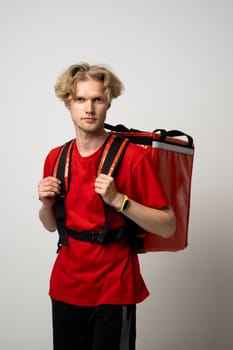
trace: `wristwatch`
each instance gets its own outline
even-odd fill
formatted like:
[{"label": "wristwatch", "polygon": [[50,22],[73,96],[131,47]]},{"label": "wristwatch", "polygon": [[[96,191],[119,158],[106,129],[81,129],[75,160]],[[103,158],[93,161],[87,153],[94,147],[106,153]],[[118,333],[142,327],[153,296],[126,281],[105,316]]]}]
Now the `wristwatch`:
[{"label": "wristwatch", "polygon": [[127,195],[124,194],[123,202],[122,203],[120,208],[116,210],[118,211],[116,212],[122,213],[127,207],[129,203],[129,199]]}]

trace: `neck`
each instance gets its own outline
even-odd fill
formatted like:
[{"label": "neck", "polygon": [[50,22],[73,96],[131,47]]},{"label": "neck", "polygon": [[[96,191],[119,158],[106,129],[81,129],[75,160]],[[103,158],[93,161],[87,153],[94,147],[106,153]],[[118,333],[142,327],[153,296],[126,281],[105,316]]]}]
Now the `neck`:
[{"label": "neck", "polygon": [[94,135],[90,133],[83,133],[81,132],[77,133],[76,138],[76,143],[80,154],[85,157],[90,155],[94,153],[97,149],[101,147],[105,141],[108,135],[108,133],[104,130],[103,130],[99,133]]}]

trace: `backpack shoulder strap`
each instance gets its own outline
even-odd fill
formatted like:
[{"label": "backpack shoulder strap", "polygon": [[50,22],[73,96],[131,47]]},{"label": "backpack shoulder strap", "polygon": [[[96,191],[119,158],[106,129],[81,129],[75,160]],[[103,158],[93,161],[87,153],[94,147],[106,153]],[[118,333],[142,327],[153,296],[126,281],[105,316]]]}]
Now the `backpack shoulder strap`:
[{"label": "backpack shoulder strap", "polygon": [[56,196],[55,213],[58,232],[59,236],[58,246],[57,253],[62,245],[67,245],[66,231],[65,226],[65,197],[69,189],[70,180],[71,174],[70,170],[71,166],[71,158],[75,140],[73,139],[62,146],[59,152],[57,157],[53,168],[52,175],[57,178],[61,181],[61,194]]},{"label": "backpack shoulder strap", "polygon": [[[97,177],[101,173],[103,173],[115,177],[116,175],[124,155],[126,150],[129,143],[128,139],[118,136],[110,135],[105,142],[100,156],[98,162],[96,172]],[[103,230],[100,236],[99,243],[103,243],[107,234],[108,230],[108,209],[107,204],[103,201],[104,212],[105,216],[105,222]]]},{"label": "backpack shoulder strap", "polygon": [[57,157],[53,167],[52,176],[53,176],[59,179],[62,183],[62,195],[65,195],[69,190],[70,175],[71,157],[75,140],[73,139],[63,145],[60,150]]},{"label": "backpack shoulder strap", "polygon": [[99,159],[98,161],[96,173],[97,177],[100,173],[102,173],[115,177],[118,169],[120,165],[126,150],[129,143],[129,139],[119,136],[110,135],[105,142]]},{"label": "backpack shoulder strap", "polygon": [[[122,160],[124,156],[126,150],[130,142],[127,138],[120,136],[110,135],[106,141],[103,147],[102,153],[101,153],[97,167],[97,175],[104,173],[109,175],[115,177],[120,166]],[[125,223],[124,229],[120,232],[122,237],[123,235],[127,242],[135,253],[138,253],[142,251],[144,240],[144,230],[129,219],[123,216]],[[104,228],[100,236],[102,241],[99,243],[103,243],[107,234],[108,230],[108,212],[107,203],[103,202],[105,217],[105,223]],[[132,233],[136,233],[133,235]]]}]

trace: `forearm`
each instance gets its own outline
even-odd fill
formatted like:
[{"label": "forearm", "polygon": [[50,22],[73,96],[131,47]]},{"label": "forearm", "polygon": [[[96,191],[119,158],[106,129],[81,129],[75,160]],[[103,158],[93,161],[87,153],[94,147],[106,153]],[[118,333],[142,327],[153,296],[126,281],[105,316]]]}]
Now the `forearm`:
[{"label": "forearm", "polygon": [[39,217],[43,225],[48,231],[53,232],[55,231],[57,227],[56,222],[54,206],[48,206],[43,204],[39,211]]},{"label": "forearm", "polygon": [[[147,231],[153,233],[155,233],[165,238],[170,237],[174,233],[176,226],[176,221],[174,213],[171,207],[168,206],[164,208],[160,209],[156,209],[144,206],[130,199],[127,208],[123,212],[124,215],[133,221],[138,225]],[[116,208],[120,207],[122,200],[122,195],[118,197],[118,204],[116,201]]]}]

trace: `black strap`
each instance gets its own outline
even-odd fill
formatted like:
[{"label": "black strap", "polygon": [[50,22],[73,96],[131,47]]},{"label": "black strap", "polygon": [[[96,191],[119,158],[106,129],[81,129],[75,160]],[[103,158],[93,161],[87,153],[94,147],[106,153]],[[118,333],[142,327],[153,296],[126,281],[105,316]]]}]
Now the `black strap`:
[{"label": "black strap", "polygon": [[193,138],[189,135],[179,130],[170,130],[166,131],[165,129],[157,129],[152,132],[159,132],[160,134],[160,141],[166,141],[166,138],[169,137],[183,137],[183,136],[187,138],[188,142],[187,148],[188,147],[193,147]]},{"label": "black strap", "polygon": [[[67,234],[65,227],[65,197],[69,189],[69,185],[66,189],[65,182],[65,170],[68,165],[67,183],[70,184],[70,178],[71,174],[70,170],[71,166],[71,157],[73,149],[74,142],[72,140],[68,142],[61,148],[54,166],[57,167],[55,175],[53,170],[53,175],[57,177],[61,182],[61,193],[56,196],[55,213],[57,229],[59,236],[57,253],[62,245],[68,245],[66,234]],[[69,157],[67,165],[67,153],[69,149],[70,151]]]},{"label": "black strap", "polygon": [[[100,157],[98,161],[96,173],[97,172],[106,174],[110,173],[109,172],[111,168],[111,177],[115,177],[124,155],[129,142],[126,138],[118,136],[109,136],[106,141],[102,149],[102,151]],[[100,165],[101,163],[101,169],[99,169]],[[104,161],[102,162],[103,157],[104,157]],[[121,146],[123,148],[120,150]],[[107,154],[106,152],[107,149]],[[117,153],[120,152],[119,154]]]},{"label": "black strap", "polygon": [[[110,136],[106,141],[103,147],[100,157],[98,161],[96,172],[101,173],[108,174],[111,168],[111,176],[115,177],[127,147],[129,143],[129,141],[122,137]],[[108,234],[108,206],[103,200],[103,206],[105,218],[105,222],[103,230],[99,238],[99,243],[104,243],[105,240]],[[99,167],[101,163],[101,168]],[[107,154],[105,154],[106,152],[107,150]]]},{"label": "black strap", "polygon": [[131,128],[130,129],[125,126],[121,124],[115,125],[115,126],[105,123],[104,124],[105,129],[115,132],[141,132],[141,131],[137,129]]},{"label": "black strap", "polygon": [[126,127],[124,125],[120,124],[114,126],[106,123],[104,123],[104,125],[105,129],[117,132],[129,132],[130,130]]},{"label": "black strap", "polygon": [[[115,125],[115,126],[105,123],[104,125],[107,130],[109,130],[114,133],[127,133],[127,137],[131,140],[129,141],[137,144],[150,145],[152,144],[152,140],[151,136],[149,136],[150,133],[148,132],[148,136],[139,136],[141,132],[142,133],[146,133],[146,131],[142,131],[137,129],[129,128],[121,124]],[[152,132],[154,133],[158,133],[160,134],[159,141],[163,141],[166,142],[166,138],[169,137],[182,137],[182,136],[186,137],[188,142],[187,147],[192,148],[193,146],[193,139],[191,136],[184,132],[179,130],[172,130],[160,129],[156,129]],[[134,133],[138,133],[135,136]]]},{"label": "black strap", "polygon": [[89,242],[94,244],[99,243],[105,243],[114,241],[123,238],[125,229],[124,230],[124,226],[121,227],[115,230],[109,231],[108,232],[103,242],[101,237],[103,233],[102,232],[92,231],[84,231],[80,232],[67,228],[66,229],[68,235],[73,238],[84,242]]}]

